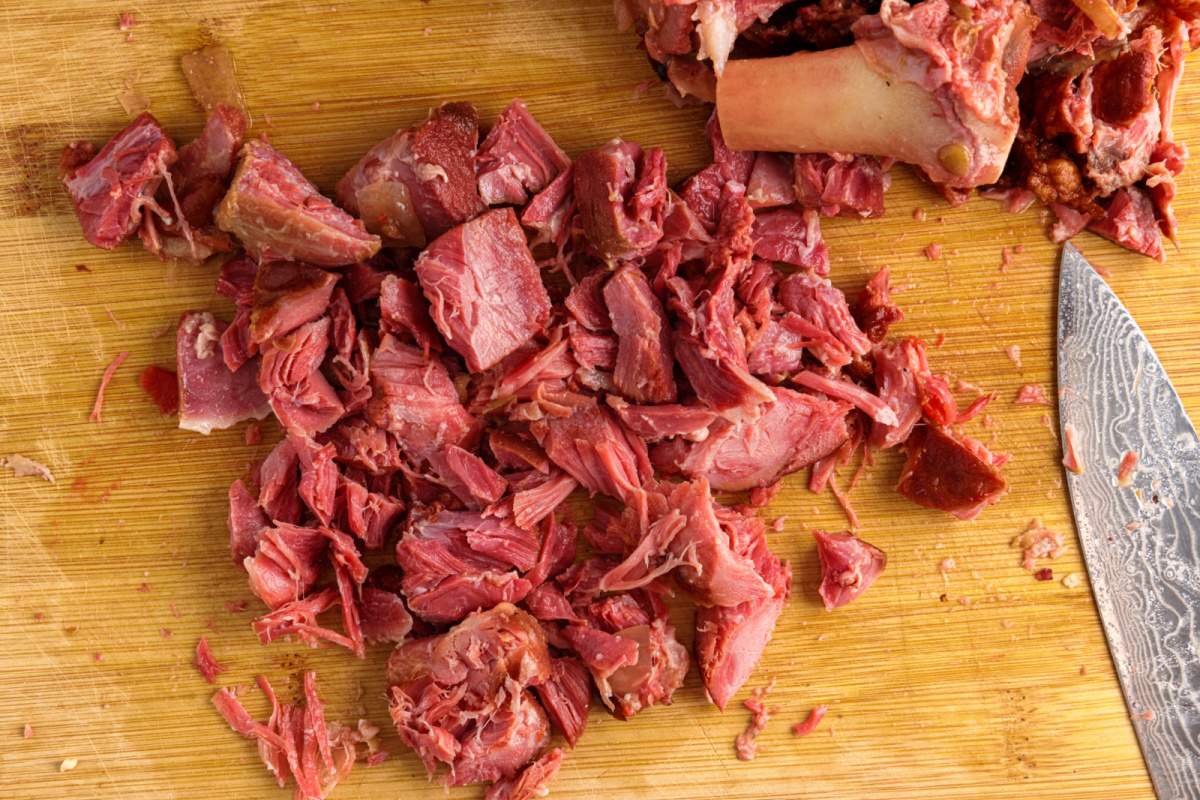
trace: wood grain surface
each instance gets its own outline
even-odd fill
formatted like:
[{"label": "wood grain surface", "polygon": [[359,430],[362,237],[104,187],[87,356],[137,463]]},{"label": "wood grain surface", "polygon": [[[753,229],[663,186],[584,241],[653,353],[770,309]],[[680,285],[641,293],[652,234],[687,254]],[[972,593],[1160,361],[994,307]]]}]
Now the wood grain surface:
[{"label": "wood grain surface", "polygon": [[[163,265],[134,245],[108,253],[87,246],[55,176],[58,150],[71,139],[105,140],[128,119],[116,96],[132,84],[179,142],[189,140],[203,123],[178,68],[178,57],[215,35],[232,49],[256,126],[326,191],[368,146],[447,99],[473,99],[486,121],[518,95],[571,154],[617,135],[666,148],[673,182],[705,164],[704,110],[669,105],[631,37],[615,32],[607,0],[332,2],[0,2],[0,454],[21,453],[50,464],[57,482],[0,475],[0,796],[8,798],[281,798],[250,744],[232,733],[209,706],[211,691],[189,663],[198,635],[232,668],[220,682],[245,684],[262,672],[292,693],[297,669],[317,669],[332,719],[387,721],[380,647],[361,662],[342,651],[256,643],[247,612],[231,613],[225,603],[250,598],[243,572],[228,558],[225,488],[279,436],[272,426],[259,447],[244,446],[242,427],[205,437],[176,429],[141,393],[136,376],[147,364],[173,364],[173,324],[185,308],[231,309],[213,290],[215,266]],[[735,761],[732,742],[749,717],[739,705],[722,714],[705,702],[694,670],[670,707],[655,708],[625,723],[598,712],[552,788],[559,798],[1137,799],[1153,797],[1086,584],[1070,590],[1058,578],[1083,571],[1062,485],[1054,409],[1011,405],[1021,383],[1052,385],[1056,258],[1038,211],[1011,217],[984,200],[953,210],[903,168],[897,169],[885,220],[825,222],[837,285],[852,291],[884,263],[892,265],[908,317],[898,331],[946,339],[932,354],[933,367],[998,392],[998,401],[969,429],[1012,457],[1010,495],[972,524],[910,506],[892,492],[900,458],[885,453],[852,494],[864,537],[888,551],[888,571],[861,600],[832,614],[820,608],[811,528],[842,529],[845,521],[827,497],[808,494],[803,475],[792,476],[765,515],[787,519],[771,546],[794,564],[795,592],[751,685],[779,680],[770,702],[779,707],[753,763]],[[1181,182],[1182,249],[1165,266],[1125,253],[1088,234],[1077,240],[1143,325],[1194,418],[1200,418],[1200,223],[1195,168]],[[354,773],[333,798],[479,797],[478,787],[449,791],[427,781],[416,759],[385,729],[389,761]],[[1035,582],[1008,541],[1036,516],[1071,541],[1050,582]],[[1187,79],[1178,102],[1177,133],[1200,144],[1200,80]],[[102,370],[122,350],[131,354],[111,384],[102,424],[87,418]],[[817,704],[829,704],[830,714],[814,735],[796,740],[787,729]],[[116,28],[119,10],[138,13],[131,41]],[[1024,249],[1003,272],[1000,249],[1021,244]],[[944,258],[929,262],[921,251],[937,241]],[[958,567],[943,578],[937,565],[948,556]],[[688,612],[676,618],[690,640]]]}]

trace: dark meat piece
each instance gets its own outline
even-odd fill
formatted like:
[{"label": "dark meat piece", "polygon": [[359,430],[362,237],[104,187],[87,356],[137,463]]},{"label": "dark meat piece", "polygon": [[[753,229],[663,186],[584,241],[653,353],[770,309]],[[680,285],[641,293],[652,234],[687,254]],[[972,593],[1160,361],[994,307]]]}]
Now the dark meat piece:
[{"label": "dark meat piece", "polygon": [[828,247],[821,237],[819,216],[816,211],[809,209],[802,212],[791,209],[780,209],[757,214],[753,229],[755,240],[753,252],[756,257],[772,261],[782,262],[810,270],[819,275],[827,275],[830,269]]},{"label": "dark meat piece", "polygon": [[431,316],[448,344],[465,358],[471,372],[488,369],[544,328],[550,313],[549,299],[517,218],[510,208],[489,211],[449,231],[430,244],[413,265],[431,307]]},{"label": "dark meat piece", "polygon": [[402,245],[421,246],[453,227],[478,215],[485,207],[478,194],[474,164],[478,135],[478,118],[474,106],[468,103],[447,103],[433,110],[428,119],[415,128],[399,131],[371,148],[337,184],[336,197],[345,208],[361,217],[368,228]]},{"label": "dark meat piece", "polygon": [[931,426],[914,433],[907,442],[908,457],[896,490],[918,505],[945,511],[963,520],[973,519],[986,507],[996,502],[1007,489],[1007,483],[999,470],[1008,457],[992,455],[983,444],[969,437],[956,435],[947,429]]},{"label": "dark meat piece", "polygon": [[824,216],[839,216],[878,217],[884,214],[884,195],[891,183],[890,169],[873,156],[849,156],[818,154],[799,154],[794,157],[795,197],[802,206],[819,210]]},{"label": "dark meat piece", "polygon": [[625,501],[633,496],[650,477],[652,471],[643,441],[626,430],[610,409],[598,405],[595,398],[579,395],[567,395],[562,398],[562,405],[568,414],[564,417],[552,416],[531,425],[532,432],[551,460],[591,492],[600,492]]},{"label": "dark meat piece", "polygon": [[403,589],[409,607],[417,616],[434,623],[456,622],[475,610],[487,609],[499,602],[520,602],[532,588],[531,583],[520,575],[535,566],[539,552],[538,536],[502,518],[484,516],[478,512],[441,510],[434,508],[414,515],[396,549],[396,561],[404,571]]},{"label": "dark meat piece", "polygon": [[903,311],[891,300],[890,269],[885,265],[867,283],[857,297],[852,308],[854,318],[858,326],[871,342],[878,343],[884,341],[891,326],[904,318]]},{"label": "dark meat piece", "polygon": [[1093,221],[1089,226],[1090,230],[1128,249],[1155,259],[1161,262],[1165,260],[1160,227],[1155,215],[1155,208],[1149,194],[1137,185],[1117,191],[1110,202],[1104,217]]},{"label": "dark meat piece", "polygon": [[637,144],[616,139],[606,145],[586,152],[577,158],[574,165],[574,196],[583,230],[596,254],[610,262],[633,259],[648,254],[663,236],[662,220],[667,201],[666,160],[662,150],[654,147],[644,151]]},{"label": "dark meat piece", "polygon": [[446,368],[436,359],[426,360],[420,351],[398,342],[387,334],[373,355],[370,370],[373,393],[366,410],[367,417],[376,425],[394,434],[405,454],[415,463],[429,459],[444,446],[452,444],[471,448],[479,433],[479,422],[462,406]]},{"label": "dark meat piece", "polygon": [[480,145],[475,164],[478,175],[479,194],[484,202],[490,205],[524,205],[532,194],[539,192],[570,165],[570,160],[531,114],[523,102],[515,99],[499,116],[495,124]]},{"label": "dark meat piece", "polygon": [[771,593],[764,598],[746,601],[733,606],[700,607],[696,614],[695,654],[709,699],[722,710],[751,675],[772,635],[777,620],[790,594],[791,582],[791,567],[771,553],[766,542],[765,528],[761,520],[729,511],[721,517],[723,527],[730,529],[736,550],[751,559],[757,572],[770,585]]},{"label": "dark meat piece", "polygon": [[220,353],[219,342],[227,325],[208,312],[190,311],[182,315],[176,337],[176,362],[179,385],[179,427],[205,434],[215,429],[227,428],[243,420],[264,418],[270,410],[266,398],[259,388],[256,376],[259,366],[252,361],[233,373],[228,370]]},{"label": "dark meat piece", "polygon": [[157,211],[166,217],[171,213],[158,208],[153,197],[177,156],[174,143],[151,114],[143,113],[133,120],[97,153],[90,142],[75,142],[64,150],[61,161],[62,176],[87,241],[103,249],[113,249],[135,232],[142,220],[144,207]]},{"label": "dark meat piece", "polygon": [[542,685],[551,675],[550,659],[542,629],[534,618],[506,602],[486,611],[475,613],[442,635],[407,641],[395,649],[388,661],[391,717],[403,741],[418,754],[431,776],[441,762],[449,766],[448,784],[457,786],[478,781],[495,781],[512,777],[540,751],[549,736],[549,723],[545,713],[526,687]]},{"label": "dark meat piece", "polygon": [[821,567],[822,579],[818,590],[826,609],[830,611],[853,601],[871,586],[886,566],[887,558],[882,551],[848,532],[836,533],[814,531]]},{"label": "dark meat piece", "polygon": [[630,400],[646,403],[671,402],[677,397],[667,319],[661,303],[652,291],[646,277],[640,270],[630,267],[619,271],[604,285],[603,294],[614,331],[619,339],[613,381],[618,391]]},{"label": "dark meat piece", "polygon": [[221,229],[237,236],[244,246],[262,262],[275,259],[304,261],[320,266],[341,266],[368,259],[380,249],[379,237],[366,233],[362,224],[321,195],[289,160],[264,141],[252,140],[243,147],[242,158],[229,190],[217,211],[216,220]]},{"label": "dark meat piece", "polygon": [[774,402],[760,406],[761,414],[756,418],[747,417],[734,424],[723,420],[712,425],[706,438],[698,442],[671,448],[673,468],[689,476],[705,476],[715,490],[734,491],[767,486],[784,476],[811,464],[837,449],[847,439],[846,417],[850,409],[849,404],[780,388],[774,388]]},{"label": "dark meat piece", "polygon": [[154,365],[148,365],[139,376],[139,385],[154,402],[163,415],[173,415],[177,413],[179,408],[179,396],[178,377],[176,372]]}]

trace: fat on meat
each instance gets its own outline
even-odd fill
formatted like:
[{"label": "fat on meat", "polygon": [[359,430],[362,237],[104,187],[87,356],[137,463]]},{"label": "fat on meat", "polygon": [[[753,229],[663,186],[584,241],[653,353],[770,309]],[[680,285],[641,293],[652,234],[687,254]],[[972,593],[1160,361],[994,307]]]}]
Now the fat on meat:
[{"label": "fat on meat", "polygon": [[263,140],[252,140],[244,144],[240,162],[229,189],[217,210],[216,222],[221,229],[236,236],[247,250],[261,261],[276,259],[301,261],[324,267],[343,266],[368,259],[380,249],[380,238],[365,231],[362,223],[324,197],[292,162]]},{"label": "fat on meat", "polygon": [[219,343],[227,325],[208,312],[190,311],[182,314],[176,336],[176,367],[179,383],[179,428],[207,434],[216,429],[224,429],[247,419],[263,419],[270,411],[266,396],[260,391],[256,378],[258,364],[251,361],[232,373],[225,365]]}]

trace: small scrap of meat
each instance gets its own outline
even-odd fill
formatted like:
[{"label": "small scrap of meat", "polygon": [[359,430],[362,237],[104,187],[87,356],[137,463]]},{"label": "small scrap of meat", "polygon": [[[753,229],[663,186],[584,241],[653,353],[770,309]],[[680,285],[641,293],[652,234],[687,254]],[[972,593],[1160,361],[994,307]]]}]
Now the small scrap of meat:
[{"label": "small scrap of meat", "polygon": [[93,422],[102,422],[102,410],[106,389],[119,368],[129,356],[129,351],[121,351],[106,368],[103,373],[89,418]]},{"label": "small scrap of meat", "polygon": [[986,507],[996,502],[1007,489],[1007,482],[999,470],[1008,457],[991,454],[983,444],[967,436],[960,436],[938,426],[931,426],[918,430],[907,440],[908,457],[896,490],[917,505],[946,511],[963,520],[973,519]]},{"label": "small scrap of meat", "polygon": [[257,742],[259,755],[282,789],[294,780],[296,800],[321,800],[350,773],[356,759],[354,729],[335,723],[327,723],[324,714],[324,705],[317,693],[315,672],[303,673],[304,701],[293,704],[279,702],[272,686],[263,675],[257,678],[257,685],[271,703],[271,715],[265,723],[253,719],[231,689],[221,689],[212,698],[213,705],[234,731]]},{"label": "small scrap of meat", "polygon": [[1117,482],[1120,487],[1128,487],[1132,485],[1134,474],[1136,471],[1138,463],[1138,456],[1136,452],[1132,451],[1127,451],[1122,458],[1117,471]]},{"label": "small scrap of meat", "polygon": [[775,683],[773,678],[768,685],[753,690],[751,697],[746,699],[743,703],[747,710],[751,711],[751,720],[744,731],[735,737],[735,749],[738,759],[744,761],[753,760],[757,754],[757,736],[764,731],[772,715],[778,712],[777,708],[768,707],[765,702],[767,696]]},{"label": "small scrap of meat", "polygon": [[1034,578],[1039,581],[1052,581],[1054,577],[1052,568],[1044,567],[1034,571]]},{"label": "small scrap of meat", "polygon": [[558,772],[564,755],[561,748],[554,748],[526,767],[517,776],[497,781],[485,792],[484,800],[537,800],[548,795],[548,785]]},{"label": "small scrap of meat", "polygon": [[295,165],[263,140],[252,140],[244,145],[240,163],[229,189],[217,210],[216,221],[220,228],[238,237],[244,246],[262,262],[275,259],[304,261],[319,266],[342,266],[368,259],[380,249],[380,238],[364,230],[363,224],[322,196]]},{"label": "small scrap of meat", "polygon": [[901,309],[891,301],[890,269],[883,266],[867,283],[857,297],[852,308],[852,314],[858,326],[871,342],[880,343],[885,339],[891,326],[903,320],[904,315]]},{"label": "small scrap of meat", "polygon": [[1018,405],[1050,405],[1044,388],[1039,384],[1023,384],[1018,390],[1017,394],[1012,403]]},{"label": "small scrap of meat", "polygon": [[118,30],[125,32],[131,31],[136,26],[137,22],[136,14],[131,11],[121,11],[118,16]]},{"label": "small scrap of meat", "polygon": [[33,738],[34,734],[34,730],[31,724],[27,723],[23,725],[22,738],[27,739]]},{"label": "small scrap of meat", "polygon": [[570,165],[570,160],[531,114],[523,102],[515,99],[499,116],[495,124],[480,145],[476,161],[480,198],[489,205],[511,204],[524,205],[530,197],[543,189]]},{"label": "small scrap of meat", "polygon": [[372,147],[338,182],[336,195],[342,206],[362,219],[369,230],[380,234],[396,244],[421,247],[450,229],[479,215],[486,208],[477,188],[475,157],[478,140],[478,114],[470,103],[447,103],[433,110],[425,121],[415,128],[399,131]]},{"label": "small scrap of meat", "polygon": [[821,564],[822,579],[818,591],[827,610],[831,611],[855,600],[872,585],[885,568],[888,559],[883,551],[848,532],[836,533],[813,531]]},{"label": "small scrap of meat", "polygon": [[291,332],[300,326],[320,318],[328,310],[338,277],[335,273],[307,264],[291,261],[266,262],[259,266],[254,276],[251,298],[249,322],[250,342],[260,345]]},{"label": "small scrap of meat", "polygon": [[675,401],[677,392],[673,372],[674,363],[671,352],[669,324],[664,310],[641,269],[625,268],[616,273],[604,286],[603,295],[613,329],[618,338],[618,348],[613,377],[614,384],[618,391],[630,400],[641,403],[659,403]]},{"label": "small scrap of meat", "polygon": [[1062,461],[1064,467],[1069,471],[1077,475],[1083,474],[1085,466],[1078,452],[1076,440],[1076,429],[1073,424],[1068,422],[1063,427],[1063,447],[1064,455]]},{"label": "small scrap of meat", "polygon": [[182,315],[177,333],[176,354],[179,385],[179,427],[208,435],[214,429],[223,429],[247,419],[263,419],[270,411],[270,407],[257,382],[257,363],[249,362],[234,372],[228,371],[220,352],[219,343],[226,324],[207,312],[189,311]]},{"label": "small scrap of meat", "polygon": [[87,241],[104,249],[113,249],[132,235],[141,223],[144,209],[170,216],[155,203],[154,196],[177,155],[173,142],[152,114],[144,113],[135,118],[97,153],[89,142],[76,142],[68,146],[62,154],[60,170]]},{"label": "small scrap of meat", "polygon": [[1065,541],[1063,535],[1045,527],[1039,519],[1035,519],[1030,522],[1025,530],[1011,541],[1010,545],[1022,550],[1022,568],[1032,572],[1038,569],[1037,563],[1039,559],[1055,559],[1065,551]]},{"label": "small scrap of meat", "polygon": [[396,648],[387,663],[391,717],[402,740],[417,753],[431,777],[441,763],[448,766],[447,784],[454,786],[513,778],[542,749],[550,735],[547,715],[529,689],[545,682],[550,676],[550,658],[542,628],[533,617],[510,604],[502,602],[489,610],[475,613],[445,633],[405,642]]},{"label": "small scrap of meat", "polygon": [[207,641],[207,638],[202,636],[198,641],[194,659],[194,664],[207,683],[214,684],[217,676],[226,671],[227,667],[216,660]]},{"label": "small scrap of meat", "polygon": [[179,412],[179,386],[177,373],[156,365],[148,365],[139,376],[139,385],[156,405],[162,414],[171,416]]},{"label": "small scrap of meat", "polygon": [[574,196],[583,230],[598,255],[610,263],[645,256],[663,237],[662,220],[667,201],[666,160],[662,150],[654,147],[644,151],[637,144],[616,139],[606,145],[586,152],[577,158],[574,165]]},{"label": "small scrap of meat", "polygon": [[423,290],[431,305],[431,317],[448,344],[464,357],[471,371],[476,372],[490,368],[545,327],[550,311],[550,302],[519,222],[510,208],[489,211],[449,231],[430,244],[417,259],[414,266]]},{"label": "small scrap of meat", "polygon": [[49,467],[22,455],[13,453],[7,456],[0,456],[0,467],[12,470],[14,477],[37,477],[51,484],[55,483],[55,479]]},{"label": "small scrap of meat", "polygon": [[794,735],[798,737],[806,736],[814,731],[823,719],[829,708],[824,705],[818,705],[809,711],[804,720],[792,726],[791,730]]}]

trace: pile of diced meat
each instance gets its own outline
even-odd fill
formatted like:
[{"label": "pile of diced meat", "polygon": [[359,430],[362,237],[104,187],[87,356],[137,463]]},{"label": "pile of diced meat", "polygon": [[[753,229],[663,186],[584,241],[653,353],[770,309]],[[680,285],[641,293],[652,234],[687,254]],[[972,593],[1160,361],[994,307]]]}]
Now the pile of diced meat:
[{"label": "pile of diced meat", "polygon": [[794,193],[799,204],[826,214],[878,215],[892,159],[910,162],[957,204],[974,189],[1018,212],[1039,201],[1052,212],[1051,236],[1060,243],[1086,228],[1140,254],[1164,260],[1164,239],[1175,241],[1177,222],[1171,205],[1188,150],[1172,136],[1173,107],[1187,52],[1200,41],[1200,5],[1188,0],[752,0],[616,0],[619,24],[637,29],[647,56],[674,96],[715,102],[731,146],[788,153],[774,157],[771,179]]},{"label": "pile of diced meat", "polygon": [[[662,150],[616,139],[570,159],[517,100],[481,136],[474,106],[450,102],[368,150],[327,197],[264,138],[242,142],[246,118],[225,106],[214,107],[201,138],[178,149],[152,115],[142,114],[97,153],[85,143],[68,148],[65,179],[89,241],[111,248],[136,234],[153,253],[197,259],[224,249],[216,290],[233,302],[232,319],[197,310],[183,315],[176,333],[180,426],[203,432],[273,413],[286,435],[229,490],[230,549],[263,607],[252,627],[264,644],[285,636],[363,654],[371,642],[395,647],[388,664],[390,715],[404,743],[451,785],[490,782],[489,798],[532,798],[542,791],[564,755],[550,744],[554,730],[572,747],[583,735],[593,697],[620,719],[669,702],[695,661],[711,702],[723,709],[755,669],[790,593],[791,568],[772,553],[764,522],[754,514],[785,476],[810,466],[817,491],[856,450],[904,449],[907,457],[897,490],[915,503],[969,520],[1004,493],[1003,461],[957,429],[983,406],[958,410],[946,376],[932,372],[922,340],[888,336],[900,316],[884,268],[850,298],[832,284],[818,211],[793,191],[789,163],[774,155],[730,150],[710,121],[713,163],[672,190]],[[321,797],[355,761],[353,732],[326,723],[310,677],[304,706],[273,703],[268,723],[253,721],[228,689],[214,700],[234,729],[253,738],[280,783],[293,775],[300,798]],[[856,599],[884,570],[885,555],[853,534],[817,532],[822,600],[830,610]],[[845,165],[830,158],[820,207],[875,208],[883,191],[883,169],[858,169],[839,190],[826,179]],[[694,649],[681,646],[667,613],[672,596],[695,605]],[[368,569],[364,553],[394,552],[394,562]],[[581,514],[571,495],[592,497],[591,514]]]}]

